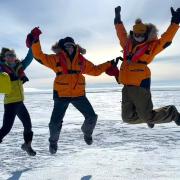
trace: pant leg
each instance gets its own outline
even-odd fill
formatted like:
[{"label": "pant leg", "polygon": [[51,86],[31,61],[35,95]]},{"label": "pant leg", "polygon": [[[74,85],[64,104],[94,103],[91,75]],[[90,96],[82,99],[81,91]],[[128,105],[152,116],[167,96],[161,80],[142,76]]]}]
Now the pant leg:
[{"label": "pant leg", "polygon": [[162,107],[158,109],[155,109],[154,111],[154,115],[151,121],[152,123],[157,124],[164,123],[168,123],[172,121],[178,121],[180,116],[180,115],[175,106],[174,105],[170,105],[168,106]]},{"label": "pant leg", "polygon": [[10,131],[13,125],[17,111],[19,104],[20,103],[9,103],[11,104],[6,104],[4,105],[4,109],[3,124],[0,130],[0,141],[2,141],[2,140]]},{"label": "pant leg", "polygon": [[62,126],[64,116],[70,102],[69,98],[56,98],[58,99],[54,99],[54,106],[50,121],[49,126],[50,135],[49,142],[52,143],[57,143],[59,139],[60,133]]},{"label": "pant leg", "polygon": [[136,124],[141,123],[141,120],[140,120],[136,111],[136,108],[128,93],[128,87],[126,86],[124,86],[122,90],[122,117],[123,122],[125,122],[131,124]]},{"label": "pant leg", "polygon": [[135,103],[137,113],[142,122],[155,124],[166,123],[173,121],[177,121],[179,117],[179,114],[175,106],[171,105],[167,106],[157,109],[153,110],[153,105],[151,97],[151,93],[150,91],[140,87],[131,87],[128,89],[131,97],[132,100],[133,98],[134,105]]},{"label": "pant leg", "polygon": [[139,118],[139,123],[151,123],[152,119],[154,115],[153,109],[153,105],[152,101],[151,94],[150,90],[148,90],[144,88],[140,87],[132,86],[133,87],[128,87],[128,93],[130,94],[130,98],[131,98],[136,108],[136,111]]},{"label": "pant leg", "polygon": [[95,127],[97,120],[97,113],[96,115],[92,106],[88,100],[86,96],[80,96],[82,97],[74,98],[71,102],[73,105],[75,107],[82,113],[85,119],[83,124],[81,128],[84,134],[88,135],[86,136],[91,136]]},{"label": "pant leg", "polygon": [[25,143],[31,142],[33,138],[32,125],[30,116],[23,102],[21,102],[17,111],[17,115],[18,117],[21,121],[23,125],[24,129],[23,135]]}]

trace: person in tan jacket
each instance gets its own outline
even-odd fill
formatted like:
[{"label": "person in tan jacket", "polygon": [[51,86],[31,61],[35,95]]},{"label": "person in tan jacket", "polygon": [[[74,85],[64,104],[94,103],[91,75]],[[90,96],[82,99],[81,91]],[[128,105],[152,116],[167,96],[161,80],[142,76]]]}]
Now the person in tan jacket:
[{"label": "person in tan jacket", "polygon": [[157,28],[151,23],[147,24],[143,23],[141,19],[137,19],[134,26],[132,31],[128,35],[121,19],[121,7],[119,6],[115,8],[115,17],[114,22],[117,35],[121,46],[123,50],[123,61],[119,71],[117,71],[117,67],[110,67],[106,72],[110,75],[115,75],[118,82],[124,85],[122,92],[122,117],[123,121],[132,124],[147,123],[150,128],[154,128],[154,124],[165,123],[173,121],[178,125],[180,125],[180,115],[177,110],[175,106],[171,105],[156,109],[153,110],[153,105],[151,97],[150,85],[151,79],[151,73],[148,64],[151,63],[155,56],[168,47],[171,43],[175,35],[179,28],[180,18],[180,7],[175,11],[171,7],[172,17],[171,22],[168,28],[164,34],[159,38],[157,36]]},{"label": "person in tan jacket", "polygon": [[54,107],[49,125],[50,135],[49,141],[50,143],[49,150],[51,154],[56,153],[58,146],[57,144],[59,137],[65,113],[70,103],[78,109],[82,113],[85,118],[85,120],[81,128],[84,135],[84,139],[87,144],[91,145],[93,141],[92,136],[93,131],[95,127],[97,119],[97,115],[94,111],[91,105],[86,96],[85,89],[85,78],[83,74],[86,74],[94,76],[98,76],[102,73],[106,71],[114,62],[113,60],[96,66],[88,60],[82,55],[84,50],[80,46],[75,43],[73,38],[69,37],[64,38],[59,40],[51,49],[56,53],[50,55],[42,53],[39,37],[41,33],[38,28],[34,28],[28,36],[26,42],[28,47],[31,46],[33,53],[35,59],[44,65],[48,67],[54,71],[56,75],[54,82],[54,91],[53,95],[54,103]]}]

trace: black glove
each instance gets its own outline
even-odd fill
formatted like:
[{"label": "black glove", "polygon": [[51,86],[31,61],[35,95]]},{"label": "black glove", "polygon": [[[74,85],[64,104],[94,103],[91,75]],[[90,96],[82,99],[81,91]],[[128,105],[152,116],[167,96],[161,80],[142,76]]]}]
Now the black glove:
[{"label": "black glove", "polygon": [[180,8],[177,8],[176,11],[172,8],[174,7],[171,7],[171,12],[172,16],[171,23],[174,23],[179,24],[180,22]]},{"label": "black glove", "polygon": [[115,9],[115,13],[114,24],[116,25],[117,24],[121,24],[122,23],[121,18],[121,13],[120,15],[121,10],[121,6],[117,6]]},{"label": "black glove", "polygon": [[110,61],[112,66],[117,66],[117,65],[119,61],[119,60],[123,61],[123,59],[120,55],[119,57],[115,57],[117,58]]}]

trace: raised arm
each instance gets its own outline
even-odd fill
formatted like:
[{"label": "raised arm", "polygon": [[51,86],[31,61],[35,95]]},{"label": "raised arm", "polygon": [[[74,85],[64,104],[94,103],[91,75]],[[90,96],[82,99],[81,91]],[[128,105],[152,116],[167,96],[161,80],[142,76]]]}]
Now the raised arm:
[{"label": "raised arm", "polygon": [[22,63],[23,69],[25,69],[29,66],[33,59],[32,49],[30,47],[28,51],[28,52],[25,58],[24,59],[23,61],[22,59]]},{"label": "raised arm", "polygon": [[114,23],[118,39],[119,39],[120,43],[120,44],[122,47],[123,48],[125,47],[128,37],[126,30],[121,20],[121,13],[120,15],[121,11],[121,7],[119,6],[115,8],[115,14]]},{"label": "raised arm", "polygon": [[27,37],[26,42],[27,47],[31,47],[32,48],[32,52],[35,59],[40,63],[54,70],[56,66],[56,58],[55,56],[57,55],[50,55],[44,54],[41,48],[40,42],[39,39],[40,34],[42,33],[38,27],[34,28],[31,32],[32,33],[29,33]]},{"label": "raised arm", "polygon": [[172,16],[171,23],[170,25],[164,34],[162,34],[161,38],[157,40],[156,48],[154,50],[154,55],[158,54],[160,52],[171,44],[174,37],[179,28],[180,18],[180,8],[178,8],[175,12],[174,10],[171,6],[171,10]]},{"label": "raised arm", "polygon": [[54,69],[55,65],[56,67],[56,62],[55,55],[48,55],[43,53],[41,48],[40,41],[37,42],[32,44],[32,51],[35,59],[40,63],[52,69]]}]

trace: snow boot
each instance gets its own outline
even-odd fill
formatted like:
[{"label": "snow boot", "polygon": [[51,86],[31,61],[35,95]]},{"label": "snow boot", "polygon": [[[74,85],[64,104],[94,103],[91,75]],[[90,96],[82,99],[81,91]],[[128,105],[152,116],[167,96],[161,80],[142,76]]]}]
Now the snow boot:
[{"label": "snow boot", "polygon": [[175,122],[177,126],[180,126],[180,114],[179,117]]},{"label": "snow boot", "polygon": [[92,136],[88,136],[84,134],[84,141],[85,141],[87,145],[91,145],[93,142]]},{"label": "snow boot", "polygon": [[55,154],[57,151],[58,147],[57,143],[50,143],[49,146],[49,151],[51,154]]},{"label": "snow boot", "polygon": [[24,143],[23,145],[22,143],[21,149],[25,151],[26,151],[29,156],[35,156],[36,154],[36,152],[32,149],[31,145]]},{"label": "snow boot", "polygon": [[180,117],[179,119],[174,122],[177,124],[175,125],[180,126]]},{"label": "snow boot", "polygon": [[153,129],[155,125],[151,123],[147,123],[148,127],[152,129],[152,127]]}]

